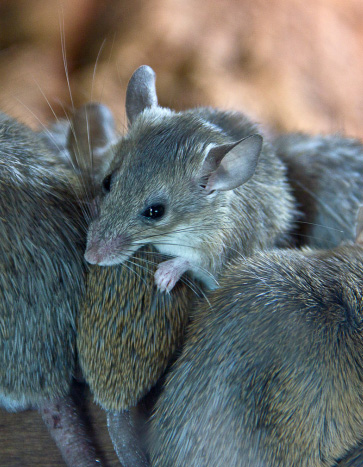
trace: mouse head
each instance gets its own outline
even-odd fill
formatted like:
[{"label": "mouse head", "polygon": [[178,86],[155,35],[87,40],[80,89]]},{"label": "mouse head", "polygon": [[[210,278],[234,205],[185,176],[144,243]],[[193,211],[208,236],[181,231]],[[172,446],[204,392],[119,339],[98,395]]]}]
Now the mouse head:
[{"label": "mouse head", "polygon": [[101,184],[103,193],[100,198],[98,216],[92,223],[89,231],[86,258],[91,263],[102,265],[122,264],[136,249],[150,242],[164,253],[178,256],[184,248],[197,248],[204,237],[208,238],[211,231],[220,228],[221,216],[226,216],[228,193],[248,181],[254,173],[262,145],[262,136],[252,135],[240,141],[231,141],[222,130],[191,111],[178,113],[158,106],[155,87],[155,74],[149,67],[144,66],[136,70],[128,85],[126,100],[126,109],[130,127],[128,135],[112,148],[114,156],[108,173]]}]

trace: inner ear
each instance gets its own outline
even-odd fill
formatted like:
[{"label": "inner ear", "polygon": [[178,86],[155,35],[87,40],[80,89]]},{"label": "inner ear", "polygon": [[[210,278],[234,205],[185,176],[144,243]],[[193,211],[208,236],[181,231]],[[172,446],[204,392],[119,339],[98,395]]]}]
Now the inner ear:
[{"label": "inner ear", "polygon": [[[203,163],[201,179],[202,181],[201,185],[205,184],[206,193],[210,193],[215,190],[226,191],[234,189],[247,182],[254,175],[262,147],[263,137],[258,134],[254,134],[236,142],[215,146],[208,153]],[[203,181],[206,181],[206,185]]]},{"label": "inner ear", "polygon": [[158,103],[155,85],[155,73],[149,66],[143,65],[134,72],[127,86],[126,99],[126,112],[129,123],[132,124],[133,122],[140,113],[147,108],[156,107]]}]

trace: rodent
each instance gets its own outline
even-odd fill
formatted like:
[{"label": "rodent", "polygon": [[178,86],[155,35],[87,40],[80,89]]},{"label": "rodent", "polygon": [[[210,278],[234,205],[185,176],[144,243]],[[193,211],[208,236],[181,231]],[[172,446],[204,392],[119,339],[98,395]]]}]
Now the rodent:
[{"label": "rodent", "polygon": [[363,201],[363,144],[358,140],[338,135],[310,135],[299,133],[291,133],[276,137],[273,144],[277,154],[287,167],[289,183],[292,187],[294,195],[303,214],[295,234],[298,245],[308,245],[318,248],[331,248],[338,245],[344,240],[354,240],[354,220],[358,207]]},{"label": "rodent", "polygon": [[[147,457],[142,435],[142,418],[136,405],[148,391],[157,383],[183,339],[197,285],[187,278],[177,284],[170,294],[162,294],[155,289],[153,276],[157,265],[162,259],[151,247],[145,247],[142,251],[134,253],[128,264],[108,267],[90,266],[87,276],[85,300],[80,308],[77,329],[77,349],[82,372],[90,388],[96,402],[106,411],[110,436],[122,465],[132,467],[148,465]],[[141,428],[136,427],[141,420]]]},{"label": "rodent", "polygon": [[1,268],[0,281],[0,404],[6,409],[12,411],[34,408],[40,412],[52,436],[60,449],[67,464],[83,466],[100,465],[77,417],[77,412],[69,393],[75,366],[76,314],[85,289],[85,263],[83,259],[85,240],[84,192],[74,171],[63,162],[57,151],[50,148],[51,130],[47,144],[44,134],[35,132],[2,113],[0,119],[0,188],[1,192],[0,215]]},{"label": "rodent", "polygon": [[259,136],[257,126],[240,113],[203,108],[177,112],[158,106],[155,85],[155,74],[151,68],[143,66],[135,71],[129,82],[126,97],[126,113],[131,125],[126,136],[111,148],[114,156],[109,171],[102,184],[103,188],[98,215],[90,224],[85,257],[88,262],[104,266],[123,263],[142,245],[151,244],[161,253],[174,257],[160,264],[155,274],[156,283],[161,291],[170,291],[184,272],[189,271],[208,288],[214,288],[224,264],[238,253],[247,256],[256,250],[273,246],[289,228],[293,217],[294,205],[287,182],[284,166],[274,153],[271,146]]},{"label": "rodent", "polygon": [[363,439],[363,339],[363,212],[361,207],[355,244],[350,242],[329,250],[293,249],[259,252],[250,258],[236,259],[220,280],[220,286],[195,311],[182,353],[168,377],[151,424],[150,449],[152,466],[269,466],[325,467],[334,465]]},{"label": "rodent", "polygon": [[[95,401],[106,411],[110,436],[122,465],[135,467],[148,465],[141,434],[143,420],[136,405],[158,380],[168,364],[176,348],[180,345],[188,319],[188,313],[197,285],[187,278],[168,296],[159,294],[153,286],[153,271],[160,258],[151,248],[144,248],[143,253],[136,253],[132,259],[132,267],[124,265],[105,268],[94,266],[87,269],[86,294],[81,303],[77,318],[77,351],[82,373],[90,388]],[[87,187],[87,194],[96,198],[91,202],[94,214],[97,210],[98,182],[109,161],[104,149],[111,144],[115,134],[114,123],[105,128],[110,122],[108,109],[98,104],[90,103],[76,112],[71,121],[60,121],[41,134],[49,146],[79,175],[81,186]],[[95,157],[103,159],[97,164],[93,163]],[[89,140],[93,143],[88,151]],[[100,119],[104,126],[99,128]],[[96,153],[97,145],[101,149]],[[94,137],[101,134],[102,138]]]},{"label": "rodent", "polygon": [[[200,289],[200,285],[185,276],[168,295],[159,293],[154,285],[154,274],[157,266],[164,258],[149,245],[133,254],[128,263],[109,267],[90,266],[87,273],[86,286],[86,295],[81,305],[77,322],[77,350],[82,372],[90,388],[95,401],[106,411],[110,435],[121,463],[126,466],[148,465],[147,457],[145,453],[141,434],[136,429],[139,419],[137,404],[157,382],[172,358],[176,350],[181,344],[189,317],[189,310],[195,297]],[[88,172],[89,160],[79,162],[80,173]],[[87,122],[83,118],[77,127],[79,134],[83,134],[82,126]],[[94,214],[97,213],[99,199],[96,195]],[[82,158],[84,151],[78,155]],[[94,186],[98,183],[93,179]],[[78,132],[75,139],[79,139]]]}]

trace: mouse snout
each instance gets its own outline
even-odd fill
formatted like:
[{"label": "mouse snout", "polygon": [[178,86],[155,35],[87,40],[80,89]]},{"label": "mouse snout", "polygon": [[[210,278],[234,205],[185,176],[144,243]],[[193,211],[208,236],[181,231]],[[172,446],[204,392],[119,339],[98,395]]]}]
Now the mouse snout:
[{"label": "mouse snout", "polygon": [[103,266],[118,264],[122,263],[128,257],[127,250],[129,243],[128,237],[124,235],[120,235],[109,239],[101,238],[97,235],[90,235],[87,245],[84,257],[85,257],[86,261],[92,264],[97,264]]}]

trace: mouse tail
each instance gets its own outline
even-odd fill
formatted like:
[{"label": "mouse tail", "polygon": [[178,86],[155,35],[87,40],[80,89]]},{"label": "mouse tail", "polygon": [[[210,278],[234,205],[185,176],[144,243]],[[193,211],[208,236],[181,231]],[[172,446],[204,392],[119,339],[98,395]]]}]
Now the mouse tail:
[{"label": "mouse tail", "polygon": [[138,419],[137,415],[134,411],[136,408],[121,412],[107,412],[107,423],[110,436],[114,446],[115,451],[121,463],[125,467],[146,467],[150,465],[143,448],[140,433],[138,429]]},{"label": "mouse tail", "polygon": [[63,458],[68,466],[88,467],[101,466],[100,462],[96,457],[95,451],[85,431],[76,406],[70,396],[46,401],[38,406],[38,410],[53,439],[57,445],[61,453]]}]

